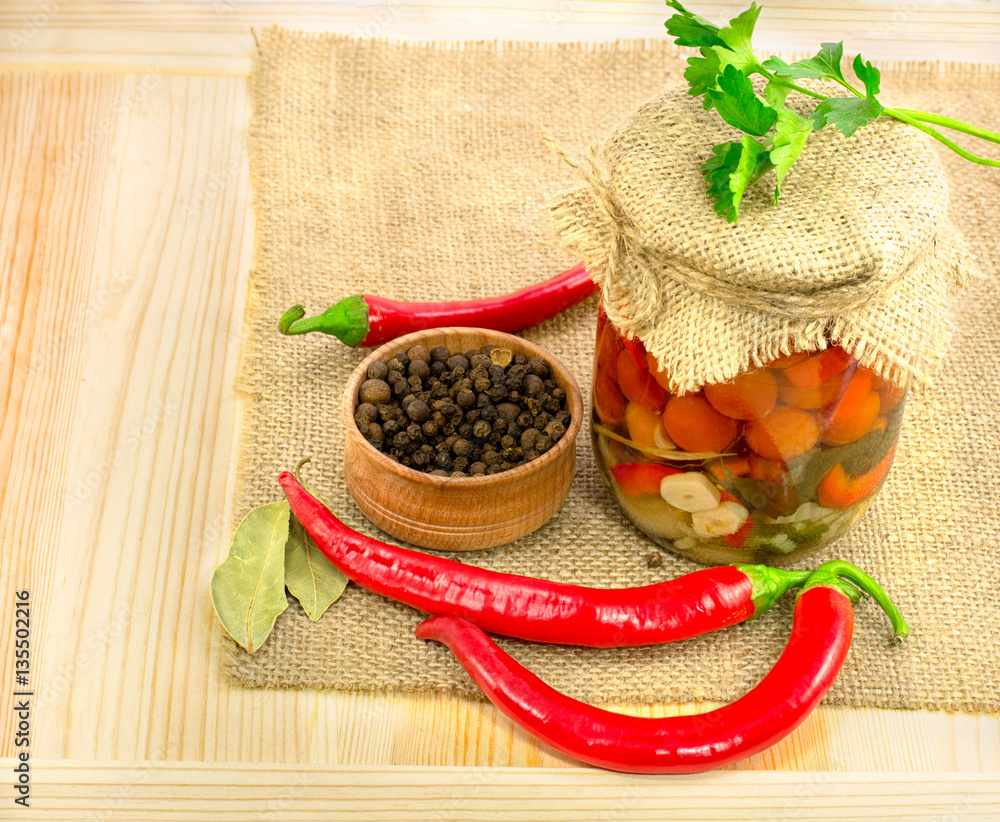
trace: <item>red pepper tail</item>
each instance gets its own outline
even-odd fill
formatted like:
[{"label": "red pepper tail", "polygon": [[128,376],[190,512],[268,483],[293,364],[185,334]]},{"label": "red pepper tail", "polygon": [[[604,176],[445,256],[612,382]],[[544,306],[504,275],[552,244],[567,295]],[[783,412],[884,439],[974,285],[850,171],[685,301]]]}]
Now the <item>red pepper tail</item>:
[{"label": "red pepper tail", "polygon": [[291,507],[292,512],[299,521],[313,523],[321,516],[328,517],[335,517],[324,504],[306,490],[292,472],[284,471],[279,475],[278,480],[283,489]]},{"label": "red pepper tail", "polygon": [[465,621],[456,618],[447,616],[437,616],[426,620],[420,623],[415,630],[415,635],[418,639],[442,642],[457,629],[455,628]]}]

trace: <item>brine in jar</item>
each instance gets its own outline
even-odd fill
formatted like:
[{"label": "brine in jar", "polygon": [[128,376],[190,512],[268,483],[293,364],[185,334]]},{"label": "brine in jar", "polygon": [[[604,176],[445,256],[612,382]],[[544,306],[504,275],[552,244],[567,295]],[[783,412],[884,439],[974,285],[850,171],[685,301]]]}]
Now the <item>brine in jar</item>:
[{"label": "brine in jar", "polygon": [[625,338],[599,310],[592,402],[592,439],[598,468],[625,514],[640,530],[669,550],[703,563],[760,562],[778,564],[829,545],[851,527],[871,504],[893,464],[907,390],[873,372],[835,344],[813,352],[793,352],[718,384],[706,384],[699,393],[672,394],[666,374],[638,340]]}]

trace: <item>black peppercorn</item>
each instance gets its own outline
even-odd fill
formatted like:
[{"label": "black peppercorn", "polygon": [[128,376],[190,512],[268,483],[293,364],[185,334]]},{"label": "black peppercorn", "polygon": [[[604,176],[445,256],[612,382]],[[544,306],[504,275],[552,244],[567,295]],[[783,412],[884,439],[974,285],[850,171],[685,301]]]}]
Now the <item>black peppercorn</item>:
[{"label": "black peppercorn", "polygon": [[389,371],[388,367],[384,362],[376,360],[369,365],[366,373],[369,379],[381,380],[385,381]]},{"label": "black peppercorn", "polygon": [[556,420],[552,420],[544,427],[544,434],[553,442],[558,441],[566,432],[566,427]]},{"label": "black peppercorn", "polygon": [[520,446],[526,450],[531,450],[537,440],[541,435],[537,429],[533,428],[528,428],[521,434],[520,441]]},{"label": "black peppercorn", "polygon": [[549,367],[540,359],[511,354],[509,349],[489,345],[459,354],[440,346],[431,350],[417,345],[384,363],[376,362],[368,366],[365,393],[381,391],[380,402],[362,401],[354,413],[357,425],[369,442],[402,465],[444,476],[475,476],[498,473],[536,458],[564,435],[571,418],[564,406],[567,394],[551,380]]},{"label": "black peppercorn", "polygon": [[497,405],[497,409],[500,417],[504,419],[508,422],[512,422],[516,420],[521,412],[521,410],[518,405],[508,402],[502,402]]},{"label": "black peppercorn", "polygon": [[550,371],[546,363],[539,357],[531,357],[527,363],[527,369],[529,373],[538,376],[544,380],[549,377]]},{"label": "black peppercorn", "polygon": [[489,396],[495,403],[499,403],[507,399],[509,395],[508,389],[501,383],[494,383],[487,392]]},{"label": "black peppercorn", "polygon": [[405,410],[408,418],[416,423],[422,423],[428,420],[431,415],[431,411],[427,404],[420,400],[415,400],[409,404]]},{"label": "black peppercorn", "polygon": [[361,403],[355,411],[354,418],[358,426],[374,421],[378,416],[378,410],[375,405],[368,403]]},{"label": "black peppercorn", "polygon": [[542,379],[538,376],[534,374],[529,374],[524,378],[523,385],[523,393],[529,397],[537,397],[544,389],[544,384]]},{"label": "black peppercorn", "polygon": [[422,360],[411,360],[407,372],[411,378],[416,377],[422,379],[430,376],[430,368],[428,363]]}]

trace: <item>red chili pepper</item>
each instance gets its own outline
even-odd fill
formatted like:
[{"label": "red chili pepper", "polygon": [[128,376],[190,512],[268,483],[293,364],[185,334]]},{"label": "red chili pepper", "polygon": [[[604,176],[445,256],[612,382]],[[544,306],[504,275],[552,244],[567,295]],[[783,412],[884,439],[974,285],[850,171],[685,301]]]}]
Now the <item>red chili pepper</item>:
[{"label": "red chili pepper", "polygon": [[897,637],[908,636],[908,629],[899,612],[877,584],[852,564],[831,561],[814,572],[797,598],[791,636],[777,663],[761,682],[736,702],[704,714],[663,718],[632,717],[593,707],[559,693],[507,655],[476,626],[456,617],[436,617],[421,623],[416,630],[417,637],[445,643],[490,700],[514,722],[539,739],[575,759],[607,769],[631,773],[690,773],[708,770],[735,762],[769,747],[794,730],[817,705],[833,683],[848,652],[854,625],[852,603],[860,594],[842,576],[872,595],[890,616]]},{"label": "red chili pepper", "polygon": [[279,330],[288,336],[317,331],[333,335],[351,347],[368,347],[377,346],[408,333],[441,326],[471,326],[511,333],[531,327],[551,318],[595,293],[597,287],[581,263],[547,281],[529,286],[505,295],[475,300],[436,302],[403,302],[366,294],[347,297],[317,316],[305,318],[305,309],[300,305],[290,307],[279,320]]},{"label": "red chili pepper", "polygon": [[463,616],[488,631],[531,641],[595,647],[625,647],[656,644],[693,637],[754,618],[767,611],[788,588],[801,586],[811,574],[807,571],[789,571],[758,565],[724,566],[702,569],[673,580],[635,588],[599,589],[490,571],[447,559],[390,545],[360,534],[344,525],[322,503],[306,491],[290,472],[279,476],[293,513],[326,557],[343,573],[364,588],[433,615]]}]

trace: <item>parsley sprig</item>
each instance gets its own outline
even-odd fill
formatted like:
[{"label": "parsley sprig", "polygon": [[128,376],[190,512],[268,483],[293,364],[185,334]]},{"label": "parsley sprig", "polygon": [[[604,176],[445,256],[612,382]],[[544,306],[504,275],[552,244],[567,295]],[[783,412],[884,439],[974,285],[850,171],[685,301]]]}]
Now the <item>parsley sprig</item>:
[{"label": "parsley sprig", "polygon": [[[691,95],[702,97],[705,110],[715,109],[722,119],[745,134],[740,140],[714,145],[711,156],[702,166],[716,213],[733,223],[739,218],[739,205],[747,189],[773,170],[775,174],[774,203],[778,202],[781,185],[814,131],[830,125],[848,137],[879,116],[890,116],[923,131],[969,161],[1000,168],[1000,161],[972,154],[934,127],[939,126],[1000,144],[1000,134],[937,114],[885,107],[875,96],[880,92],[880,71],[859,55],[853,60],[853,71],[863,90],[856,87],[843,73],[843,43],[823,43],[817,55],[789,64],[775,55],[760,62],[752,51],[751,39],[761,8],[754,3],[722,28],[690,12],[678,0],[666,0],[676,13],[666,21],[666,28],[678,46],[697,48],[700,54],[690,57],[684,74]],[[795,83],[803,78],[833,81],[850,93],[846,96],[828,96]],[[786,98],[792,90],[820,100],[809,118],[786,106]],[[756,73],[768,81],[761,96],[749,78]]]}]

